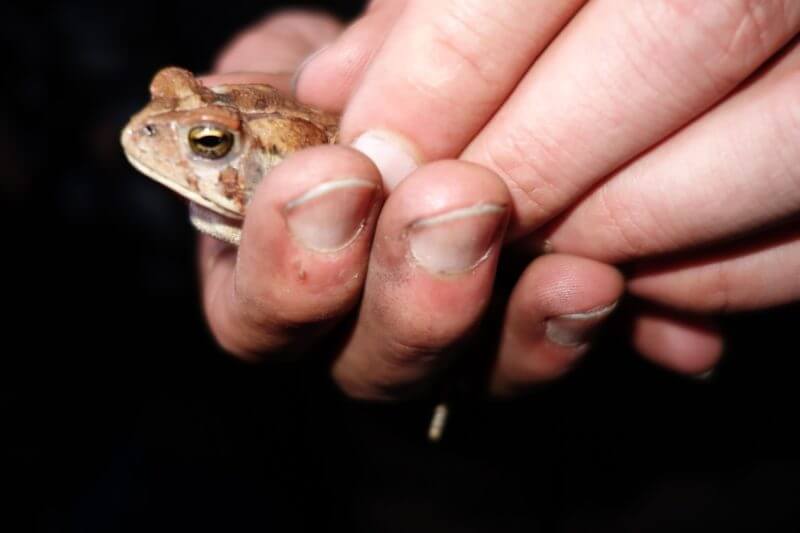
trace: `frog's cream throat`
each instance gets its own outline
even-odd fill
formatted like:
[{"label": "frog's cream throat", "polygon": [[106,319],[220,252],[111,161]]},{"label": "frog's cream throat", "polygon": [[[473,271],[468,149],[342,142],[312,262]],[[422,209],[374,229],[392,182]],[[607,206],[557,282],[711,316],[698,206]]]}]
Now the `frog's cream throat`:
[{"label": "frog's cream throat", "polygon": [[212,211],[232,219],[242,219],[241,214],[226,210],[222,208],[193,191],[181,187],[172,180],[166,179],[154,170],[148,167],[143,163],[133,158],[126,153],[126,157],[131,165],[137,170],[148,177],[183,196],[192,202]]}]

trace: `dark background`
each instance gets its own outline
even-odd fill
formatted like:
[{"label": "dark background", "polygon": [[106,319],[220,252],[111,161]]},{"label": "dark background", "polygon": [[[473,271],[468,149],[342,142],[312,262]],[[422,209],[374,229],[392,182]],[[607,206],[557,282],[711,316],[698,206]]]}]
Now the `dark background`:
[{"label": "dark background", "polygon": [[[455,411],[444,442],[431,446],[424,438],[432,401],[395,406],[364,405],[344,399],[328,381],[322,356],[294,364],[243,365],[217,351],[199,312],[193,238],[182,201],[128,167],[118,146],[118,131],[130,115],[146,101],[148,80],[161,65],[176,64],[198,71],[208,70],[215,53],[236,31],[269,12],[271,3],[235,0],[165,2],[142,0],[110,6],[86,2],[26,3],[1,8],[0,23],[4,75],[0,95],[0,163],[4,248],[3,334],[4,484],[12,493],[7,521],[22,520],[13,531],[315,531],[340,526],[349,531],[708,531],[798,531],[800,490],[797,426],[799,353],[798,306],[728,319],[729,351],[713,380],[702,382],[671,375],[637,359],[613,334],[603,338],[586,363],[569,378],[512,403],[465,402]],[[359,12],[360,2],[320,2],[346,19]]]}]

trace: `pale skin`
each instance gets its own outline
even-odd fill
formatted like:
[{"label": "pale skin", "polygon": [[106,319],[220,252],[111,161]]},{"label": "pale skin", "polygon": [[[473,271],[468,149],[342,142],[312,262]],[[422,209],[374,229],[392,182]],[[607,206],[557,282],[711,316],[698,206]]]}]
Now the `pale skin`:
[{"label": "pale skin", "polygon": [[[384,175],[359,151],[340,146],[317,147],[288,158],[256,191],[244,225],[240,252],[202,236],[200,254],[206,312],[214,335],[232,354],[259,359],[304,348],[348,327],[333,366],[333,376],[348,395],[370,399],[397,398],[428,386],[437,370],[459,354],[458,342],[474,331],[489,301],[501,244],[555,251],[531,261],[509,297],[489,385],[495,394],[510,394],[565,373],[587,349],[589,333],[600,325],[624,290],[669,311],[644,311],[634,319],[633,343],[644,356],[675,371],[696,375],[714,367],[721,354],[722,339],[704,322],[717,313],[766,308],[797,300],[800,295],[800,239],[790,223],[800,214],[798,81],[800,5],[794,2],[619,2],[613,1],[541,3],[536,17],[526,16],[531,2],[428,2],[374,1],[364,16],[344,30],[324,15],[283,14],[253,26],[224,51],[208,84],[266,81],[290,91],[288,81],[305,57],[326,44],[330,45],[303,65],[293,89],[300,100],[331,111],[342,110],[341,142],[346,145],[360,139]],[[311,251],[291,235],[269,207],[282,205],[323,181],[345,175],[379,183],[390,193],[383,207],[372,209],[356,239],[333,253]],[[635,265],[627,280],[611,265],[625,261]],[[363,142],[362,133],[378,130],[379,144]],[[452,245],[451,255],[431,254]],[[286,73],[269,76],[241,71]]]}]

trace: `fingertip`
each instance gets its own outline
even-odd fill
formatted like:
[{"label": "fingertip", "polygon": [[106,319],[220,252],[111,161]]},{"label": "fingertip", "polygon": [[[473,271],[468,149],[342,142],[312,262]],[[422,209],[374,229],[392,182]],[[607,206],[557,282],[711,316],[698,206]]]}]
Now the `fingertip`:
[{"label": "fingertip", "polygon": [[715,368],[724,353],[724,339],[717,325],[709,319],[701,317],[678,316],[667,312],[645,311],[633,318],[632,341],[635,348],[648,360],[673,371],[690,376],[699,376]]},{"label": "fingertip", "polygon": [[[330,48],[331,44],[327,44],[313,51],[301,61],[291,78],[290,83],[290,89],[293,96],[302,100],[310,105],[329,111],[340,111],[341,108],[334,105],[327,104],[319,99],[312,90],[306,89],[311,94],[307,95],[300,95],[298,91],[298,83],[307,66],[313,63],[317,57],[323,54]],[[324,74],[324,70],[321,66],[315,69],[310,69],[313,76],[320,76],[320,69]],[[314,87],[314,82],[313,78],[309,81],[304,83],[304,87],[311,84],[309,87]],[[340,87],[337,84],[332,87]],[[323,80],[326,77],[322,76]]]},{"label": "fingertip", "polygon": [[[246,209],[241,242],[233,264],[220,274],[217,285],[207,282],[206,302],[207,314],[215,337],[225,350],[245,359],[251,359],[253,354],[295,350],[312,342],[316,335],[338,321],[357,304],[363,286],[373,232],[383,198],[378,172],[369,160],[357,152],[346,147],[327,145],[296,152],[275,168],[258,185]],[[205,242],[200,255],[210,260],[213,247]]]},{"label": "fingertip", "polygon": [[400,184],[388,198],[379,219],[371,252],[366,284],[354,332],[333,368],[335,379],[348,394],[359,397],[402,397],[428,384],[431,376],[451,359],[467,334],[474,330],[490,299],[496,266],[509,211],[509,195],[502,180],[490,171],[476,165],[459,161],[442,161],[421,167]]},{"label": "fingertip", "polygon": [[307,290],[322,290],[354,268],[358,273],[365,268],[371,236],[383,199],[380,176],[372,163],[356,151],[343,146],[327,145],[312,147],[292,154],[278,166],[257,186],[247,210],[243,227],[239,269],[242,275],[251,274],[253,278],[264,277],[264,272],[271,272],[288,282],[299,283]]},{"label": "fingertip", "polygon": [[372,161],[380,171],[386,191],[391,192],[422,163],[423,159],[418,148],[411,142],[399,134],[385,130],[370,130],[361,134],[353,140],[351,146],[362,153]]},{"label": "fingertip", "polygon": [[410,218],[414,218],[416,213],[429,215],[445,206],[470,205],[480,201],[510,206],[511,197],[505,182],[494,172],[482,166],[470,162],[458,160],[440,160],[419,167],[400,183],[390,198],[394,202],[403,201]]},{"label": "fingertip", "polygon": [[556,316],[587,312],[605,307],[619,300],[625,288],[623,275],[616,268],[605,263],[582,257],[565,254],[552,253],[538,257],[526,270],[518,284],[520,303],[523,307],[534,310],[537,316]]},{"label": "fingertip", "polygon": [[333,42],[322,50],[318,50],[309,56],[295,74],[294,93],[299,100],[324,110],[335,112],[341,112],[358,84],[373,57],[383,42],[396,15],[403,7],[404,2],[384,2],[371,6],[363,16],[349,25],[345,31]]},{"label": "fingertip", "polygon": [[444,160],[425,165],[408,176],[388,198],[381,214],[378,230],[378,235],[395,236],[388,240],[379,238],[376,243],[380,252],[375,259],[390,272],[407,269],[413,266],[420,266],[432,274],[445,273],[455,274],[469,271],[484,259],[491,259],[490,264],[494,265],[497,238],[502,239],[510,213],[510,196],[503,181],[493,172],[474,164],[455,160]]},{"label": "fingertip", "polygon": [[358,82],[372,55],[371,51],[359,43],[343,40],[325,46],[311,52],[302,61],[295,72],[292,81],[292,90],[295,97],[299,100],[317,108],[331,112],[341,112]]},{"label": "fingertip", "polygon": [[245,221],[245,231],[249,220],[254,224],[265,211],[285,209],[286,204],[297,203],[302,196],[310,192],[313,188],[325,183],[338,180],[358,180],[367,182],[377,190],[382,192],[382,184],[379,172],[372,162],[362,154],[346,146],[334,145],[321,145],[309,147],[293,153],[271,170],[267,176],[257,185],[247,209],[248,216]]},{"label": "fingertip", "polygon": [[322,11],[299,9],[287,9],[273,13],[236,35],[223,49],[214,62],[214,72],[223,73],[242,71],[292,72],[302,60],[306,56],[312,51],[335,39],[341,31],[342,23],[331,15]]},{"label": "fingertip", "polygon": [[581,257],[557,254],[538,257],[523,273],[512,292],[504,322],[498,359],[492,375],[491,388],[493,393],[504,396],[523,392],[532,385],[557,378],[569,371],[590,348],[594,334],[615,310],[624,290],[624,284],[621,274],[611,266]]},{"label": "fingertip", "polygon": [[559,346],[570,348],[581,348],[587,345],[599,324],[607,318],[617,307],[618,302],[616,300],[608,304],[586,310],[558,315],[547,319],[545,323],[545,336],[549,342]]}]

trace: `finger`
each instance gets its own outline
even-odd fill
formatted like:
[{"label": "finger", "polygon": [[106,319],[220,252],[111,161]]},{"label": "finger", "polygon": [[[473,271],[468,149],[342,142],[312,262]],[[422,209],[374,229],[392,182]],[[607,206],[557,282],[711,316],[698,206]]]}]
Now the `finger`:
[{"label": "finger", "polygon": [[614,262],[679,250],[740,236],[789,219],[800,211],[800,145],[796,141],[800,135],[800,46],[796,43],[769,74],[758,79],[673,137],[614,175],[565,216],[546,237],[554,249]]},{"label": "finger", "polygon": [[347,393],[355,397],[373,399],[397,398],[413,394],[426,386],[436,370],[442,367],[477,323],[490,297],[497,259],[508,216],[508,192],[496,175],[478,166],[458,161],[441,161],[423,167],[411,175],[389,198],[382,211],[373,246],[362,304],[354,331],[333,368],[334,377]]},{"label": "finger", "polygon": [[214,336],[227,351],[245,358],[254,359],[272,352],[302,350],[319,334],[353,308],[361,292],[371,239],[382,198],[379,174],[373,164],[353,150],[336,146],[321,146],[297,152],[278,166],[259,184],[247,209],[238,256],[231,249],[213,245],[206,239],[201,247],[200,263],[202,271],[204,308]]},{"label": "finger", "polygon": [[403,0],[392,0],[371,3],[365,14],[349,25],[335,41],[309,56],[298,69],[294,79],[294,94],[302,101],[318,108],[330,111],[341,112],[361,78],[365,69],[380,48],[407,2]]},{"label": "finger", "polygon": [[599,180],[691,120],[722,98],[795,35],[800,27],[800,3],[790,0],[759,3],[741,0],[721,2],[699,2],[660,0],[634,3],[603,0],[588,3],[527,73],[510,98],[469,146],[461,157],[492,168],[506,180],[514,201],[515,213],[509,237],[519,236],[534,229],[570,205]]},{"label": "finger", "polygon": [[[389,191],[420,162],[455,156],[487,121],[500,105],[532,62],[585,0],[572,0],[548,3],[532,3],[528,0],[509,0],[502,2],[465,2],[458,0],[427,1],[410,0],[398,17],[375,58],[369,64],[342,117],[341,138],[344,143],[355,142],[355,146],[372,157],[384,175],[385,183]],[[304,68],[301,84],[305,85],[314,74],[320,56]]]},{"label": "finger", "polygon": [[539,257],[524,272],[512,292],[503,326],[498,358],[491,379],[491,389],[494,394],[507,395],[522,392],[533,384],[555,378],[568,371],[589,348],[592,335],[614,309],[624,289],[624,280],[617,270],[605,264],[574,256],[552,254]]},{"label": "finger", "polygon": [[297,10],[288,10],[273,14],[240,33],[224,48],[215,61],[214,72],[225,73],[244,71],[282,73],[291,74],[309,54],[335,39],[341,31],[342,24],[332,16],[321,12]]},{"label": "finger", "polygon": [[630,291],[638,296],[672,308],[705,313],[722,313],[753,310],[771,307],[800,300],[800,232],[796,230],[727,249],[723,251],[698,255],[683,261],[665,260],[639,266],[634,272],[629,284]]},{"label": "finger", "polygon": [[724,343],[723,338],[716,324],[710,318],[680,316],[664,311],[649,310],[637,314],[633,319],[632,339],[634,347],[647,359],[658,365],[683,374],[702,377],[715,368],[723,354]]}]

